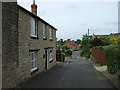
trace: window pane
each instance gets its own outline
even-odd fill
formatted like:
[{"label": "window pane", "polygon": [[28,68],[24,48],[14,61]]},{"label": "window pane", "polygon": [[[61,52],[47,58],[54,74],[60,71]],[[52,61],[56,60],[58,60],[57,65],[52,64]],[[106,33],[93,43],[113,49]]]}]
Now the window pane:
[{"label": "window pane", "polygon": [[50,53],[49,56],[50,56],[49,60],[52,60],[52,49],[50,49]]},{"label": "window pane", "polygon": [[35,20],[35,19],[31,17],[31,36],[37,36],[37,20]]},{"label": "window pane", "polygon": [[46,28],[44,23],[43,26],[43,38],[46,38]]},{"label": "window pane", "polygon": [[52,39],[52,29],[50,27],[50,39]]},{"label": "window pane", "polygon": [[37,35],[37,24],[38,24],[37,20],[35,20],[35,35]]},{"label": "window pane", "polygon": [[38,52],[36,50],[35,52],[31,52],[31,61],[32,59],[31,64],[31,71],[35,70],[37,66],[37,56]]},{"label": "window pane", "polygon": [[32,61],[31,68],[32,70],[34,68],[33,63]]},{"label": "window pane", "polygon": [[37,60],[35,60],[35,67],[37,67]]}]

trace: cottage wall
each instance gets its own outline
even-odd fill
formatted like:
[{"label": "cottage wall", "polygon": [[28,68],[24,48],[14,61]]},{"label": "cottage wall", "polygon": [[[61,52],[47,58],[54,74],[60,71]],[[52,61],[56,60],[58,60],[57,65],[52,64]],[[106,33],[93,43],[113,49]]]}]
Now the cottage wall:
[{"label": "cottage wall", "polygon": [[[19,75],[21,79],[21,81],[25,81],[24,80],[29,78],[30,77],[34,76],[36,74],[41,72],[45,70],[45,58],[43,58],[43,57],[45,53],[44,54],[44,49],[47,48],[53,47],[53,61],[48,63],[48,67],[50,68],[56,64],[56,29],[55,31],[52,27],[53,31],[53,41],[50,41],[49,36],[49,30],[50,26],[48,24],[47,27],[48,27],[47,30],[47,40],[43,40],[43,31],[42,26],[44,22],[42,22],[39,18],[38,21],[38,39],[34,38],[31,38],[31,17],[36,18],[37,20],[37,18],[31,15],[27,12],[21,8],[19,8],[19,68],[20,66],[19,71]],[[34,74],[31,75],[31,56],[29,50],[39,50],[38,53],[38,66],[39,70]]]},{"label": "cottage wall", "polygon": [[[21,82],[32,77],[37,74],[40,73],[45,70],[45,58],[43,58],[44,54],[44,49],[47,48],[53,47],[53,61],[48,63],[48,65],[49,69],[56,64],[56,31],[51,25],[47,24],[47,40],[43,40],[43,36],[42,25],[44,23],[43,20],[37,18],[33,15],[29,14],[31,13],[21,8],[17,5],[17,2],[5,2],[3,3],[2,4],[2,8],[0,5],[0,7],[2,10],[2,15],[1,14],[0,17],[2,16],[2,27],[2,31],[0,30],[2,33],[0,33],[0,49],[1,47],[0,57],[2,60],[0,64],[0,68],[2,65],[2,88],[13,88],[20,84],[20,82]],[[36,72],[32,74],[31,73],[31,57],[30,50],[37,50],[35,49],[39,50],[38,53],[38,66],[39,70]],[[38,19],[38,39],[35,39],[31,38],[31,17]],[[50,41],[49,36],[49,30],[50,26],[53,30],[53,39],[54,40]],[[1,21],[0,23],[1,25]]]},{"label": "cottage wall", "polygon": [[19,80],[18,75],[18,66],[19,68],[18,61],[18,26],[17,28],[18,22],[18,12],[17,3],[15,2],[6,2],[2,3],[2,87],[5,88],[10,88],[15,87],[18,83]]},{"label": "cottage wall", "polygon": [[0,90],[2,89],[2,2],[0,0]]}]

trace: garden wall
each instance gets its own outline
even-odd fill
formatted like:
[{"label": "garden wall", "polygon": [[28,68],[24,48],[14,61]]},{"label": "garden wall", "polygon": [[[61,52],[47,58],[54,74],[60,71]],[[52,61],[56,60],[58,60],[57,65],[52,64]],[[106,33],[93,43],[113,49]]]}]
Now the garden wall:
[{"label": "garden wall", "polygon": [[97,62],[103,65],[107,64],[106,63],[106,60],[105,51],[101,49],[98,49],[92,48],[92,55],[94,58],[94,60],[95,58]]}]

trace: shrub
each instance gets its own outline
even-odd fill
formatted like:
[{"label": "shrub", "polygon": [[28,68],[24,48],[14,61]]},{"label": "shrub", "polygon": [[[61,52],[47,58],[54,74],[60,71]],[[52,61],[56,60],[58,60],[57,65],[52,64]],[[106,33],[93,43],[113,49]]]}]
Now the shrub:
[{"label": "shrub", "polygon": [[64,61],[65,61],[65,53],[61,53],[61,60]]},{"label": "shrub", "polygon": [[72,50],[68,49],[70,50],[66,50],[66,56],[71,56],[72,54]]},{"label": "shrub", "polygon": [[56,50],[60,50],[61,46],[56,46]]},{"label": "shrub", "polygon": [[118,37],[112,36],[110,39],[110,44],[118,44]]},{"label": "shrub", "polygon": [[67,50],[67,46],[63,45],[62,48],[62,50]]},{"label": "shrub", "polygon": [[109,47],[105,48],[106,55],[107,65],[108,71],[113,74],[118,72],[118,71],[120,68],[120,46],[116,45],[112,45]]},{"label": "shrub", "polygon": [[102,42],[102,46],[109,45],[110,45],[110,41],[107,37],[101,36],[99,38]]},{"label": "shrub", "polygon": [[88,45],[87,45],[83,47],[80,53],[82,57],[83,56],[87,58],[90,58],[90,50]]},{"label": "shrub", "polygon": [[96,46],[92,48],[98,49],[102,50],[101,49],[103,50],[103,47],[101,46]]},{"label": "shrub", "polygon": [[90,43],[94,46],[101,46],[102,44],[102,40],[100,40],[100,39],[96,37],[95,39],[94,37],[93,41],[92,39]]}]

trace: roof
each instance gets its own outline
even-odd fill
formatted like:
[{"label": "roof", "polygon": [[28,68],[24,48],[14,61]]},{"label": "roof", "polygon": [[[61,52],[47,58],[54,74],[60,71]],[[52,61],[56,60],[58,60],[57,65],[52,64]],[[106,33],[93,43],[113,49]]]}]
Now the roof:
[{"label": "roof", "polygon": [[56,28],[44,20],[42,19],[38,16],[29,11],[22,7],[23,6],[18,5],[19,8],[22,9],[28,13],[32,16],[40,20],[54,29],[57,30]]},{"label": "roof", "polygon": [[94,35],[93,33],[93,36],[99,37],[100,36],[104,36],[108,37],[109,36],[120,35],[120,33],[112,33],[114,34],[106,35]]}]

